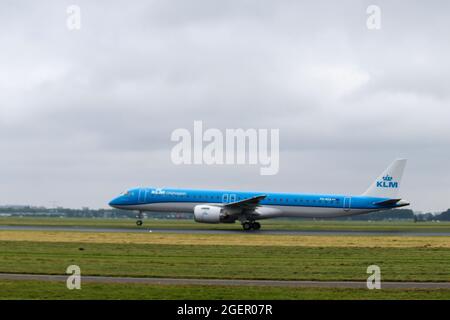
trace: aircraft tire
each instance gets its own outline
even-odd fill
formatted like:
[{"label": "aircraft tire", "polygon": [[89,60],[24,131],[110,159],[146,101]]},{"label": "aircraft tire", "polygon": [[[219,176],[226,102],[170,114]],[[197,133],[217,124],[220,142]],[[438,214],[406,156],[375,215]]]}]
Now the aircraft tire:
[{"label": "aircraft tire", "polygon": [[261,228],[261,224],[258,222],[254,222],[252,225],[252,229],[257,230],[259,230]]},{"label": "aircraft tire", "polygon": [[242,225],[243,229],[246,231],[251,230],[252,228],[252,224],[250,222],[246,221],[247,222],[243,222]]}]

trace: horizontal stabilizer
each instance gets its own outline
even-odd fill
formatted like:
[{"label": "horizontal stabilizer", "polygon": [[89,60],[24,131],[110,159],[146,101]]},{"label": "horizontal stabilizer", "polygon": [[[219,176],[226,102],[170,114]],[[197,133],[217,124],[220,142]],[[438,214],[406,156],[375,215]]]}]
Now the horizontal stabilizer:
[{"label": "horizontal stabilizer", "polygon": [[375,205],[386,206],[391,206],[396,204],[402,199],[391,199],[387,200],[374,203]]}]

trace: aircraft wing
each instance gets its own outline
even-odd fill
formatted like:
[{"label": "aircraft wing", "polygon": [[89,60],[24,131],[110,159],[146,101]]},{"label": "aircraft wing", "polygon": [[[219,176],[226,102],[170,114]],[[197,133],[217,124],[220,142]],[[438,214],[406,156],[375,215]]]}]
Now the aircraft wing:
[{"label": "aircraft wing", "polygon": [[253,210],[259,205],[260,201],[267,197],[267,195],[261,195],[257,196],[245,199],[230,203],[225,204],[223,207],[225,208],[234,209],[249,210]]}]

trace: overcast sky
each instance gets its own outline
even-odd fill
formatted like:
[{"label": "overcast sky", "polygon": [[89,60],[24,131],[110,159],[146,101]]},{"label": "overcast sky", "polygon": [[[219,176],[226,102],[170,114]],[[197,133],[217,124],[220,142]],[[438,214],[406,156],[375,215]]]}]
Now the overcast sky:
[{"label": "overcast sky", "polygon": [[[434,211],[450,208],[450,36],[449,1],[269,1],[253,0],[215,1],[211,0],[175,1],[29,1],[11,0],[0,2],[0,204],[17,204],[105,207],[110,199],[128,187],[138,186],[210,188],[319,193],[361,194],[392,160],[401,156],[409,159],[402,186],[402,196],[410,201],[414,210]],[[174,165],[169,154],[175,144],[169,138],[176,128],[193,129],[193,120],[202,120],[206,128],[280,129],[280,169],[278,175],[260,176],[259,166],[249,165],[238,166]],[[381,8],[381,30],[368,30],[366,8],[373,3]],[[81,8],[81,30],[67,29],[67,7],[74,4]]]}]

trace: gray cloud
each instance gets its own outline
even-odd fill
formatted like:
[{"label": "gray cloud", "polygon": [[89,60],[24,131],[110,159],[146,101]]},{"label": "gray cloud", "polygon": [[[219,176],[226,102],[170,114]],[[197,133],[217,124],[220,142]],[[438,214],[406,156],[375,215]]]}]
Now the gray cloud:
[{"label": "gray cloud", "polygon": [[[198,0],[194,1],[133,1],[76,1],[82,12],[82,30],[70,32],[66,27],[66,7],[74,2],[48,1],[3,1],[0,12],[2,49],[0,55],[0,145],[3,151],[0,160],[2,203],[50,204],[56,200],[60,205],[104,207],[108,200],[123,189],[136,185],[225,188],[310,192],[360,193],[394,157],[403,156],[410,159],[404,182],[404,194],[418,210],[440,210],[449,207],[450,114],[448,85],[450,81],[448,1],[378,1],[382,11],[382,30],[372,32],[366,28],[366,9],[371,1],[313,1],[234,1],[218,2]],[[281,170],[277,176],[259,176],[259,168],[250,166],[175,166],[170,162],[171,132],[177,128],[192,128],[194,120],[203,120],[206,127],[229,128],[280,128]]]}]

